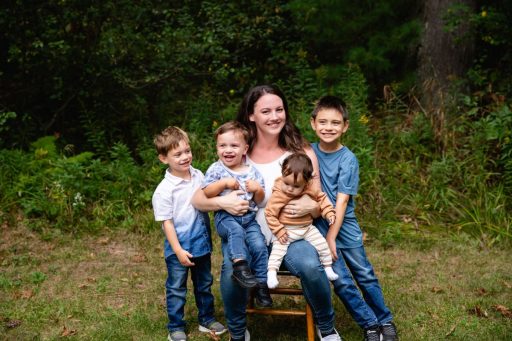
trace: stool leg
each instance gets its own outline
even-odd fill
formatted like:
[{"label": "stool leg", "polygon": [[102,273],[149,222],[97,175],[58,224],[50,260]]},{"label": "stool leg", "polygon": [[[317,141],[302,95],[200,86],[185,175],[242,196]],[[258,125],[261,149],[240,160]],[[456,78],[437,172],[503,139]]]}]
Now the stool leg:
[{"label": "stool leg", "polygon": [[312,310],[309,304],[306,304],[306,313],[307,333],[307,340],[309,341],[313,341],[315,340],[314,329],[313,315]]}]

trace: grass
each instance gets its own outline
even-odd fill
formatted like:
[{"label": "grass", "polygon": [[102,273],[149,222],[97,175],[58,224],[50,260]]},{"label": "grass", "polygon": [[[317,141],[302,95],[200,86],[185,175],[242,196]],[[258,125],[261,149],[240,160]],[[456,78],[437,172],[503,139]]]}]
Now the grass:
[{"label": "grass", "polygon": [[[166,336],[166,322],[164,284],[166,275],[162,252],[162,237],[159,229],[144,234],[121,231],[109,231],[100,236],[75,237],[50,230],[34,233],[20,221],[15,227],[5,224],[1,227],[0,262],[0,340],[51,340],[65,338],[76,340],[163,340]],[[512,334],[512,273],[510,266],[510,249],[494,246],[490,247],[462,234],[435,238],[427,234],[404,229],[405,233],[370,236],[366,248],[382,284],[386,300],[393,312],[402,340],[508,340]],[[305,339],[305,322],[302,318],[249,316],[249,327],[253,340],[270,340],[285,341]],[[336,326],[345,340],[362,340],[361,331],[335,296]],[[186,310],[189,339],[194,340],[210,340],[207,336],[198,332],[196,312],[193,297],[190,293]],[[216,314],[219,321],[224,321],[219,289],[220,258],[217,237],[215,240],[213,291],[216,297]],[[302,305],[301,300],[288,299],[276,303],[286,305]],[[221,340],[229,340],[225,334]]]}]

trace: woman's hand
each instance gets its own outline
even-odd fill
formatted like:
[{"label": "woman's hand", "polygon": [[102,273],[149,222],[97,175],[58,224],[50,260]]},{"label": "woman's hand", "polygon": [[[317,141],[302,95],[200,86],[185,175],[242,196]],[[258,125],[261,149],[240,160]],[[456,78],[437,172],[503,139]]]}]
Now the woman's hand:
[{"label": "woman's hand", "polygon": [[217,203],[221,209],[225,210],[232,215],[239,216],[245,214],[248,210],[249,206],[249,202],[247,200],[243,200],[238,196],[244,194],[244,190],[236,190],[224,196],[216,197]]},{"label": "woman's hand", "polygon": [[286,215],[289,219],[293,218],[300,217],[310,214],[315,218],[319,216],[320,214],[319,204],[308,195],[304,194],[303,196],[297,199],[290,200],[288,204],[282,209]]}]

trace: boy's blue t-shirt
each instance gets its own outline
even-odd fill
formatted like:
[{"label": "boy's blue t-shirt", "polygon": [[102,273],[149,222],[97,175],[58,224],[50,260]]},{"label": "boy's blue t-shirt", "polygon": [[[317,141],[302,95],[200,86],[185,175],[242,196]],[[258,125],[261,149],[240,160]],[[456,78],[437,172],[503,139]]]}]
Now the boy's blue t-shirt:
[{"label": "boy's blue t-shirt", "polygon": [[[318,143],[313,143],[311,145],[318,159],[322,189],[327,195],[335,207],[336,205],[336,198],[338,193],[349,194],[350,198],[348,202],[343,223],[340,229],[336,242],[338,248],[353,248],[363,246],[362,233],[355,214],[355,206],[354,197],[357,193],[359,182],[359,165],[356,156],[345,146],[338,151],[327,153],[320,150]],[[328,222],[325,219],[319,218],[315,220],[315,225],[325,237],[329,228]]]}]

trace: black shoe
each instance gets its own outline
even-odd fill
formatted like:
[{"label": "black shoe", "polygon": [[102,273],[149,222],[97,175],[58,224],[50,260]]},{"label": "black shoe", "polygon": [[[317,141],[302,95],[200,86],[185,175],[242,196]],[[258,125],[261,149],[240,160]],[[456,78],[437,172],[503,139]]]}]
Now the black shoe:
[{"label": "black shoe", "polygon": [[241,287],[246,288],[252,288],[257,286],[258,282],[255,277],[252,273],[246,261],[239,261],[233,264],[233,270],[232,279],[236,281]]},{"label": "black shoe", "polygon": [[385,323],[379,328],[381,329],[382,341],[393,341],[398,340],[397,330],[396,327],[393,322],[387,322],[389,323]]},{"label": "black shoe", "polygon": [[364,333],[364,341],[380,341],[380,330],[379,326],[373,326],[375,327],[370,327],[364,330],[363,335]]},{"label": "black shoe", "polygon": [[255,296],[256,304],[261,307],[271,307],[273,303],[272,298],[271,298],[269,289],[266,283],[258,283],[257,287],[255,287]]}]

